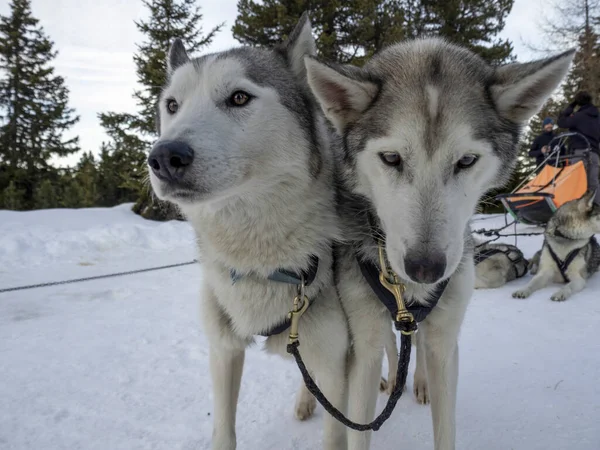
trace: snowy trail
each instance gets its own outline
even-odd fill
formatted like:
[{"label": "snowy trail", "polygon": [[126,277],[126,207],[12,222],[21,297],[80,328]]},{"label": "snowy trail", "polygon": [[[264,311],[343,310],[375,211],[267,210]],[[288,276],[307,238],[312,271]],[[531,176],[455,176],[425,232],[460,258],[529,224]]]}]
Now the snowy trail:
[{"label": "snowy trail", "polygon": [[[4,294],[0,294],[0,450],[60,450],[210,449],[212,396],[208,368],[208,345],[199,320],[199,287],[202,276],[201,266],[197,265],[118,278]],[[555,287],[548,288],[523,301],[513,300],[509,294],[528,279],[520,280],[497,290],[475,292],[461,335],[460,376],[458,407],[458,449],[515,450],[600,450],[600,275],[595,276],[583,292],[561,305],[548,300]],[[0,212],[0,288],[182,262],[196,257],[191,229],[184,223],[153,223],[137,218],[124,205],[109,209],[39,211],[26,213]],[[298,423],[291,414],[300,376],[292,362],[264,354],[258,344],[247,352],[238,413],[238,448],[256,450],[309,450],[320,449],[322,408],[307,423]],[[429,409],[413,402],[411,372],[408,390],[388,423],[374,435],[372,449],[433,449]],[[519,245],[530,257],[541,243],[541,237],[519,239]],[[497,220],[478,222],[474,227],[491,226]],[[387,397],[380,395],[378,409],[383,408]]]}]

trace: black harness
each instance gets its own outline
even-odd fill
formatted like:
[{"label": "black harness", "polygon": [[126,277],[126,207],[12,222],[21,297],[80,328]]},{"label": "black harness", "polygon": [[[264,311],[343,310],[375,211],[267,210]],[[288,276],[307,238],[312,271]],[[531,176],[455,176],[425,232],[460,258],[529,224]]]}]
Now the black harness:
[{"label": "black harness", "polygon": [[572,250],[567,256],[564,261],[560,259],[547,241],[546,240],[545,244],[552,258],[560,272],[563,279],[565,283],[569,283],[570,280],[566,272],[571,264],[585,246]]},{"label": "black harness", "polygon": [[[299,286],[304,282],[304,286],[306,287],[310,286],[315,279],[318,269],[319,260],[316,255],[312,255],[310,259],[310,264],[308,269],[300,271],[300,273],[283,269],[279,269],[268,276],[267,279],[273,281]],[[266,331],[257,334],[264,337],[274,336],[287,330],[291,326],[291,321],[288,316],[284,321],[270,329]],[[230,277],[233,284],[244,277],[244,275],[240,274],[233,269],[230,269]],[[308,308],[312,303],[310,301]]]},{"label": "black harness", "polygon": [[[380,270],[373,262],[366,262],[357,256],[358,263],[360,267],[362,274],[369,284],[371,288],[383,305],[389,310],[393,320],[395,319],[398,312],[397,302],[392,293],[382,285],[379,278]],[[442,296],[450,279],[446,279],[438,284],[428,300],[428,305],[423,305],[411,299],[407,301],[407,309],[413,316],[415,322],[422,322],[429,314],[437,304]]]},{"label": "black harness", "polygon": [[[527,264],[523,265],[524,269],[521,271],[519,271],[518,264],[524,260],[523,254],[517,251],[513,251],[510,247],[506,246],[507,247],[503,250],[499,248],[488,248],[484,250],[478,251],[480,250],[475,251],[474,256],[474,262],[476,266],[489,258],[494,255],[502,253],[511,261],[514,272],[517,279],[522,278],[527,272]],[[513,253],[517,255],[516,257],[510,257]]]}]

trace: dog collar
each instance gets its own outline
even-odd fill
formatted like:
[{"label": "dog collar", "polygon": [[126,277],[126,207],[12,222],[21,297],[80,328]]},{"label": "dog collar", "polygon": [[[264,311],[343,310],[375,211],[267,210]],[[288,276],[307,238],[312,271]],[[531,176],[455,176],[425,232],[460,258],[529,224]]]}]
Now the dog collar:
[{"label": "dog collar", "polygon": [[[318,268],[319,258],[315,255],[311,255],[310,260],[310,264],[307,270],[304,270],[299,273],[294,271],[284,269],[280,269],[270,274],[267,278],[268,280],[278,282],[295,285],[300,285],[303,281],[305,287],[308,287],[315,279]],[[238,272],[234,269],[230,269],[230,277],[233,284],[245,277],[245,275]]]},{"label": "dog collar", "polygon": [[[308,269],[297,272],[283,269],[279,269],[268,276],[266,280],[300,286],[303,282],[305,287],[310,286],[315,279],[318,269],[319,258],[315,255],[311,255]],[[268,330],[258,333],[259,336],[267,337],[279,334],[287,330],[291,324],[291,319],[287,317],[284,321]],[[232,285],[246,276],[235,271],[235,269],[230,269],[230,277],[232,281]],[[311,301],[308,306],[313,305]]]},{"label": "dog collar", "polygon": [[[372,290],[381,302],[389,311],[393,320],[398,312],[397,302],[393,294],[382,285],[379,278],[380,270],[377,265],[369,261],[364,261],[357,255],[357,260],[364,278],[366,279]],[[412,299],[408,301],[407,309],[413,316],[415,322],[422,322],[436,306],[444,292],[449,282],[449,278],[438,284],[428,300],[428,305],[423,305],[416,302]]]}]

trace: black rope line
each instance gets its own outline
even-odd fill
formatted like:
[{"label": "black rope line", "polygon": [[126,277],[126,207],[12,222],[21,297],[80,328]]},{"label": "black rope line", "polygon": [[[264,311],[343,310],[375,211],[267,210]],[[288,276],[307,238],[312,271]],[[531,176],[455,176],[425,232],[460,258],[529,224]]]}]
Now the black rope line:
[{"label": "black rope line", "polygon": [[0,288],[0,293],[12,292],[17,291],[45,287],[75,283],[109,278],[135,274],[178,267],[190,265],[197,263],[199,261],[195,259],[191,261],[180,263],[162,266],[148,268],[129,271],[82,278],[60,281],[51,282],[7,288]]},{"label": "black rope line", "polygon": [[396,383],[385,407],[379,416],[375,420],[368,424],[359,424],[346,418],[343,413],[330,403],[315,382],[309,373],[301,357],[299,350],[299,340],[287,345],[287,352],[293,355],[300,370],[307,388],[315,397],[325,410],[337,420],[347,427],[357,431],[365,431],[369,430],[378,431],[380,428],[391,415],[398,401],[402,395],[406,382],[410,360],[412,336],[402,334],[397,371],[397,376]]}]

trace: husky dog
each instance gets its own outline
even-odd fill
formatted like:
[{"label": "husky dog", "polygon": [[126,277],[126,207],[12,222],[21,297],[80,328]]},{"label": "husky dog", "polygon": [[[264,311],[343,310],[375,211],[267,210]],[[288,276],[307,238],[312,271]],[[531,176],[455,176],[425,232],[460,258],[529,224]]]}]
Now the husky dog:
[{"label": "husky dog", "polygon": [[502,286],[509,282],[522,277],[527,273],[529,262],[525,258],[521,250],[512,245],[497,243],[485,243],[477,246],[474,253],[475,265],[475,289],[494,289]]},{"label": "husky dog", "polygon": [[534,276],[526,287],[513,293],[513,298],[527,298],[534,292],[547,286],[553,282],[567,284],[551,296],[552,301],[564,301],[584,288],[587,279],[600,268],[600,247],[594,235],[600,233],[600,207],[594,203],[595,191],[589,191],[580,198],[569,201],[561,206],[550,219],[545,229],[543,246],[532,259],[531,272]]},{"label": "husky dog", "polygon": [[[286,356],[287,332],[283,332],[300,282],[314,278],[304,291],[310,303],[299,324],[302,356],[328,399],[343,411],[347,393],[345,381],[350,331],[333,282],[332,242],[340,237],[336,212],[333,180],[334,162],[327,124],[306,83],[305,55],[315,55],[315,43],[305,15],[287,41],[274,49],[242,48],[190,59],[181,41],[175,41],[168,54],[168,81],[160,97],[158,108],[159,137],[149,156],[151,182],[157,197],[177,203],[195,230],[203,265],[202,301],[204,328],[210,343],[210,365],[214,394],[212,449],[231,450],[236,448],[235,421],[245,350],[259,334],[269,334],[265,346],[268,351]],[[347,438],[345,428],[329,415],[325,415],[324,449],[344,450]],[[296,417],[304,419],[314,411],[314,401],[302,383],[297,399]]]},{"label": "husky dog", "polygon": [[[367,422],[373,419],[384,347],[389,331],[390,316],[361,275],[363,264],[378,265],[378,246],[383,244],[389,265],[405,284],[405,296],[412,306],[427,305],[431,296],[449,279],[436,306],[422,323],[417,334],[417,365],[414,388],[419,400],[424,403],[431,397],[435,450],[455,449],[455,409],[458,374],[458,335],[475,279],[469,221],[481,196],[490,189],[502,186],[508,179],[515,163],[519,136],[528,119],[537,112],[568,71],[574,50],[545,60],[493,68],[473,53],[439,39],[419,39],[390,46],[371,58],[363,68],[330,64],[311,57],[306,58],[308,81],[324,112],[339,133],[343,149],[338,202],[346,230],[345,236],[353,241],[336,249],[336,284],[353,332],[353,355],[358,363],[350,365],[348,415],[354,421]],[[353,450],[369,448],[370,433],[363,433],[348,446]]]}]

